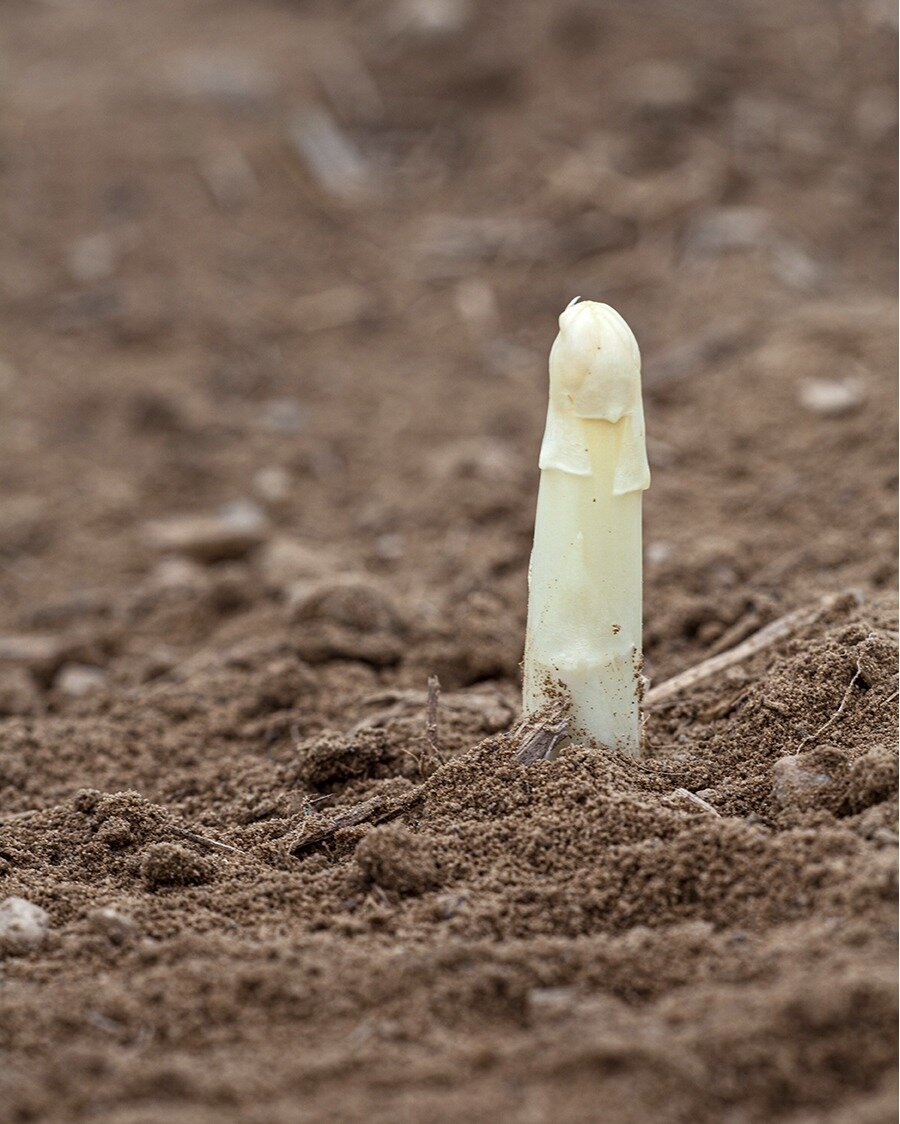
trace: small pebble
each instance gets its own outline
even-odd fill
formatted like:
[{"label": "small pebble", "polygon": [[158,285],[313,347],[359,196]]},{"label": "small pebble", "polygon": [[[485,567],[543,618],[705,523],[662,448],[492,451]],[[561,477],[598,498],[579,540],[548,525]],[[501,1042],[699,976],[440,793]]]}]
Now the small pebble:
[{"label": "small pebble", "polygon": [[528,1005],[532,1014],[539,1017],[559,1017],[572,1009],[576,999],[576,993],[574,989],[569,987],[534,987],[529,990],[527,995]]},{"label": "small pebble", "polygon": [[168,590],[205,590],[209,585],[208,571],[198,563],[186,558],[171,556],[162,558],[151,573],[148,584],[157,589]]},{"label": "small pebble", "polygon": [[177,516],[148,523],[145,528],[145,536],[150,545],[160,553],[180,555],[206,564],[243,558],[266,540],[268,533],[268,523],[262,508],[250,501],[244,501],[225,508],[215,516]]},{"label": "small pebble", "polygon": [[772,250],[772,269],[778,279],[791,288],[810,293],[820,288],[825,278],[825,271],[821,264],[798,245],[785,239],[774,243]]},{"label": "small pebble", "polygon": [[259,567],[267,587],[277,590],[284,590],[298,582],[322,578],[326,573],[334,572],[337,566],[334,556],[326,549],[308,544],[294,538],[280,537],[274,539],[265,545],[259,556]]},{"label": "small pebble", "polygon": [[354,859],[365,882],[405,895],[417,896],[441,884],[441,869],[431,840],[395,823],[375,827],[357,843]]},{"label": "small pebble", "polygon": [[402,535],[395,533],[386,533],[377,537],[375,542],[374,553],[379,560],[389,562],[396,561],[404,555],[404,543]]},{"label": "small pebble", "polygon": [[74,698],[81,698],[105,686],[107,681],[107,675],[105,671],[97,667],[75,663],[66,663],[59,671],[54,682],[54,687],[62,693]]},{"label": "small pebble", "polygon": [[773,793],[775,800],[782,808],[795,807],[803,808],[815,805],[818,796],[831,785],[833,777],[828,773],[808,766],[801,755],[788,755],[776,761],[773,770]]},{"label": "small pebble", "polygon": [[434,916],[438,920],[449,920],[456,916],[467,903],[468,899],[464,894],[439,894],[435,899],[433,905]]},{"label": "small pebble", "polygon": [[656,540],[655,542],[647,543],[646,555],[647,565],[661,565],[672,558],[672,547],[671,543],[666,543]]},{"label": "small pebble", "polygon": [[799,401],[802,407],[812,413],[825,417],[838,417],[845,416],[857,411],[865,402],[865,388],[861,379],[851,376],[840,379],[829,379],[811,378],[804,380],[799,389]]},{"label": "small pebble", "polygon": [[115,243],[108,233],[100,232],[78,238],[70,247],[66,259],[66,266],[69,274],[75,283],[84,284],[95,283],[106,279],[112,275],[115,269],[117,256]]},{"label": "small pebble", "polygon": [[46,938],[49,927],[49,916],[45,910],[24,898],[12,896],[0,902],[0,950],[10,954],[21,954],[41,946]]},{"label": "small pebble", "polygon": [[253,490],[262,501],[272,504],[281,504],[291,497],[292,483],[290,473],[285,469],[279,466],[271,466],[259,470],[253,477]]},{"label": "small pebble", "polygon": [[271,433],[286,436],[294,436],[301,432],[306,426],[306,412],[297,400],[290,398],[271,399],[264,404],[259,424],[262,429]]}]

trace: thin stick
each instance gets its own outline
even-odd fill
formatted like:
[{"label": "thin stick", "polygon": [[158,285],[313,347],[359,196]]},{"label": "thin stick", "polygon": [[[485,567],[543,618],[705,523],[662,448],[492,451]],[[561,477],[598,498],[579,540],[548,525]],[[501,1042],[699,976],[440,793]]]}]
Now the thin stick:
[{"label": "thin stick", "polygon": [[[656,706],[666,702],[699,683],[749,659],[777,642],[788,638],[846,600],[848,593],[826,595],[813,605],[793,611],[766,626],[732,649],[712,657],[661,684],[647,692],[646,701],[647,706]],[[860,603],[856,594],[848,594],[853,597]]]},{"label": "thin stick", "polygon": [[693,804],[707,813],[718,817],[722,814],[711,804],[695,793],[685,788],[677,788],[672,793],[672,797],[676,796],[689,801]]},{"label": "thin stick", "polygon": [[811,742],[816,741],[824,733],[831,728],[843,713],[851,696],[854,687],[861,677],[860,660],[857,658],[855,671],[845,691],[838,708],[824,724],[815,732],[804,737],[797,746],[795,753],[799,754],[804,747]]},{"label": "thin stick", "polygon": [[171,825],[170,829],[175,835],[211,849],[226,853],[234,854],[242,856],[246,856],[246,852],[227,844],[214,840],[209,839],[205,837],[183,828]]},{"label": "thin stick", "polygon": [[438,735],[438,709],[440,697],[440,683],[437,676],[433,675],[428,678],[427,687],[426,715],[425,719],[426,737],[432,751],[440,760],[440,749]]},{"label": "thin stick", "polygon": [[307,832],[292,842],[289,853],[298,858],[310,849],[331,841],[340,829],[368,823],[379,824],[396,818],[413,808],[422,797],[422,785],[394,801],[377,795],[351,807],[342,813],[327,827]]}]

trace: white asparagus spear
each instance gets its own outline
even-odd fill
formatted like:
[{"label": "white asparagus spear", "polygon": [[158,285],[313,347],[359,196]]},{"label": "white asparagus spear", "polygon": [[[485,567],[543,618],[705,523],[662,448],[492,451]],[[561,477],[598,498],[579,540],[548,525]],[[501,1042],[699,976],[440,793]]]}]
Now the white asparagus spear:
[{"label": "white asparagus spear", "polygon": [[541,471],[529,581],[528,621],[525,647],[523,704],[528,715],[562,694],[570,698],[568,715],[571,734],[636,757],[641,750],[642,641],[642,493],[649,485],[640,379],[640,356],[636,340],[623,318],[605,303],[572,302],[559,318],[560,331],[551,351],[549,408],[539,463]]}]

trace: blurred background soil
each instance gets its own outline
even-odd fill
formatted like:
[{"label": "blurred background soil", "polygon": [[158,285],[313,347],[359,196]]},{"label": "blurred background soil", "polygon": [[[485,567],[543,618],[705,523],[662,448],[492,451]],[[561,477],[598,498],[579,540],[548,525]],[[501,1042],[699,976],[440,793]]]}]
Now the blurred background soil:
[{"label": "blurred background soil", "polygon": [[[0,1119],[129,1123],[222,1121],[879,1121],[896,1119],[896,168],[895,10],[880,0],[648,0],[292,2],[288,0],[5,0],[0,30]],[[736,644],[789,611],[837,594],[782,643],[650,712],[648,758],[637,764],[570,746],[556,763],[517,765],[518,680],[548,352],[560,310],[576,295],[613,304],[642,345],[652,484],[645,501],[645,656],[653,684]],[[441,679],[436,738],[426,733],[427,679]]]}]

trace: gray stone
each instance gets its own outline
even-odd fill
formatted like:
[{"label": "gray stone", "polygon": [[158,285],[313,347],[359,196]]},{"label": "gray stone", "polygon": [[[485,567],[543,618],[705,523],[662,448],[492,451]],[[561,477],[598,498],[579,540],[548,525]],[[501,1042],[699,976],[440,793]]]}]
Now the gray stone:
[{"label": "gray stone", "polygon": [[788,755],[776,761],[773,767],[773,793],[776,803],[783,808],[808,808],[817,806],[821,797],[831,785],[833,780],[831,774],[816,768],[801,755]]}]

